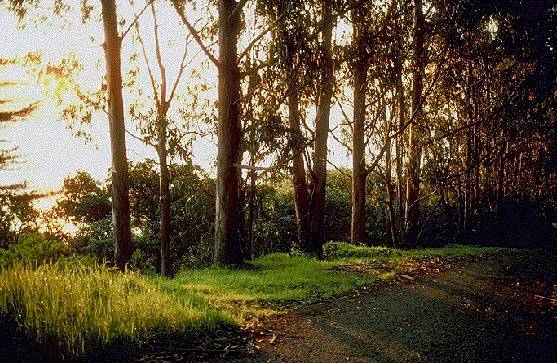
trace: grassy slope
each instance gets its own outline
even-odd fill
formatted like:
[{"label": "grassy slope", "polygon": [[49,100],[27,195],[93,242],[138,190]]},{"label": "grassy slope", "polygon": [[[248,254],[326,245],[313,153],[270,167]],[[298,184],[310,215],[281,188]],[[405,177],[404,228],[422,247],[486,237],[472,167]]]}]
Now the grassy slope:
[{"label": "grassy slope", "polygon": [[173,279],[143,276],[133,272],[122,274],[110,271],[105,267],[58,263],[42,266],[38,268],[13,267],[0,272],[0,315],[17,316],[20,323],[40,338],[46,337],[59,342],[62,350],[79,355],[95,346],[123,338],[133,341],[140,341],[158,332],[175,333],[216,329],[222,324],[241,323],[247,316],[269,313],[260,303],[298,301],[330,296],[392,276],[397,271],[386,274],[361,274],[342,269],[343,265],[380,259],[400,261],[429,255],[448,256],[478,254],[492,251],[494,249],[456,246],[438,249],[425,249],[404,251],[380,248],[356,247],[345,244],[329,244],[326,249],[329,259],[322,261],[306,257],[283,254],[271,254],[255,260],[245,269],[212,268],[183,271]]}]

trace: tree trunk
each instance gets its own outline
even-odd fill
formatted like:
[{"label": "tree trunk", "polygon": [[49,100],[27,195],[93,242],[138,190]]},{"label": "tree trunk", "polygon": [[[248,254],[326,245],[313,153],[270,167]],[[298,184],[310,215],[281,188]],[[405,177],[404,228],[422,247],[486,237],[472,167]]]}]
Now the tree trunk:
[{"label": "tree trunk", "polygon": [[396,138],[395,143],[396,182],[398,219],[398,223],[397,244],[405,242],[405,223],[404,212],[405,208],[404,203],[403,161],[404,147],[404,133],[402,132],[405,122],[405,103],[404,96],[402,59],[398,50],[395,59],[395,64],[397,77],[396,82],[396,92],[398,104],[398,127],[397,132],[399,132]]},{"label": "tree trunk", "polygon": [[311,236],[308,245],[303,248],[304,251],[318,256],[322,256],[322,247],[324,243],[324,217],[327,168],[328,140],[331,100],[333,92],[334,74],[334,67],[332,57],[332,33],[334,22],[334,17],[332,13],[332,0],[322,0],[322,17],[323,21],[322,40],[322,62],[319,97],[317,109],[315,132],[315,138],[313,160],[313,178],[311,199],[310,204],[310,213],[311,219],[310,226]]},{"label": "tree trunk", "polygon": [[387,199],[386,199],[387,231],[387,239],[386,237],[387,246],[396,247],[397,240],[396,225],[397,227],[396,215],[394,207],[394,188],[392,180],[392,161],[391,140],[390,136],[391,128],[391,122],[388,121],[386,112],[387,106],[385,101],[383,116],[385,124],[385,141],[386,145],[385,158],[385,180]]},{"label": "tree trunk", "polygon": [[169,253],[170,247],[171,225],[171,207],[170,184],[170,175],[167,163],[167,145],[166,138],[167,122],[166,117],[167,111],[164,105],[158,118],[158,152],[160,167],[160,236],[161,276],[169,276],[172,272],[172,264]]},{"label": "tree trunk", "polygon": [[123,270],[132,254],[132,247],[130,225],[130,215],[128,169],[126,152],[125,135],[124,110],[122,92],[121,63],[121,39],[118,33],[117,15],[115,1],[102,0],[102,15],[105,38],[104,48],[106,63],[108,94],[108,110],[109,126],[112,161],[111,177],[112,187],[112,217],[114,233],[114,248],[116,265]]},{"label": "tree trunk", "polygon": [[[256,204],[257,193],[256,184],[257,174],[255,170],[250,170],[248,175],[250,183],[249,185],[248,200],[248,212],[247,225],[246,248],[246,255],[250,258],[255,258],[254,233],[254,229],[256,213]],[[250,158],[250,166],[255,167],[254,155],[252,154]]]},{"label": "tree trunk", "polygon": [[302,250],[308,245],[310,229],[309,224],[309,196],[304,163],[304,149],[300,124],[299,105],[299,96],[296,90],[295,76],[289,71],[290,85],[288,92],[289,124],[291,130],[293,161],[293,183],[295,208],[297,223],[297,233],[299,245]]},{"label": "tree trunk", "polygon": [[465,166],[466,170],[465,177],[464,205],[464,226],[465,238],[469,237],[468,235],[471,230],[471,215],[472,185],[472,143],[472,138],[471,129],[468,127],[466,131],[465,145],[466,151]]},{"label": "tree trunk", "polygon": [[[507,148],[507,142],[501,139],[500,141],[501,145],[499,153],[498,165],[497,170],[496,198],[496,212],[499,217],[501,216],[502,208],[504,204],[505,190],[504,191],[505,171],[505,160]],[[501,136],[503,137],[503,132],[501,132]]]},{"label": "tree trunk", "polygon": [[235,10],[237,3],[233,0],[218,0],[219,18],[219,55],[218,78],[218,144],[216,194],[215,247],[214,259],[216,264],[221,265],[238,264],[242,262],[241,249],[239,234],[239,186],[240,172],[239,165],[241,157],[240,148],[241,135],[240,114],[240,78],[237,61],[237,41],[241,15],[242,11]]},{"label": "tree trunk", "polygon": [[365,162],[365,146],[364,135],[366,110],[367,74],[369,64],[366,52],[366,46],[362,38],[362,33],[364,26],[364,17],[356,8],[353,12],[353,45],[356,50],[356,58],[354,62],[354,93],[352,151],[352,206],[351,229],[351,243],[365,243],[367,239],[365,231],[366,215],[365,196],[367,172]]},{"label": "tree trunk", "polygon": [[422,131],[420,130],[422,119],[422,99],[423,77],[425,64],[424,61],[423,43],[424,39],[423,30],[424,20],[421,0],[413,0],[414,8],[413,39],[414,58],[413,65],[412,113],[414,119],[409,132],[409,157],[407,169],[407,190],[405,218],[407,223],[406,236],[406,245],[409,247],[416,245],[420,227],[420,210],[419,206],[420,190],[420,176],[422,149]]}]

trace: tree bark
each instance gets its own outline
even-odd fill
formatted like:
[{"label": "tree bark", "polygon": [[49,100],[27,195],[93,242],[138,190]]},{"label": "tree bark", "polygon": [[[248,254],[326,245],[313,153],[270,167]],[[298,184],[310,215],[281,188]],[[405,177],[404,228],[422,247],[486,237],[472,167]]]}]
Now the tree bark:
[{"label": "tree bark", "polygon": [[[156,128],[157,142],[156,149],[159,159],[160,170],[159,191],[160,219],[160,272],[162,276],[169,276],[172,272],[172,262],[170,258],[171,216],[170,174],[168,166],[168,159],[167,136],[168,122],[167,115],[173,95],[167,98],[167,84],[166,69],[163,64],[158,29],[158,22],[154,3],[151,3],[151,8],[154,26],[155,49],[156,59],[160,74],[161,81],[159,86],[160,92],[157,97],[156,91],[154,95],[156,102],[157,113],[156,124]],[[157,86],[154,82],[154,77],[150,74],[153,88],[155,91]],[[178,82],[181,74],[180,72],[175,82]]]},{"label": "tree bark", "polygon": [[242,11],[235,10],[237,3],[233,0],[218,0],[219,20],[219,54],[218,77],[218,143],[216,195],[215,244],[214,262],[219,265],[227,265],[240,264],[242,260],[239,233],[239,188],[240,170],[239,166],[241,157],[240,146],[241,136],[240,113],[240,76],[237,61],[237,42],[240,20]]},{"label": "tree bark", "polygon": [[414,52],[413,71],[412,108],[413,122],[410,127],[409,136],[409,157],[407,169],[407,189],[405,217],[407,225],[406,232],[406,245],[409,247],[416,245],[420,227],[420,210],[419,206],[420,190],[420,175],[422,151],[422,131],[420,130],[422,119],[422,94],[424,67],[425,67],[423,50],[424,34],[423,36],[424,19],[421,0],[413,0],[414,11],[413,34],[413,48]]},{"label": "tree bark", "polygon": [[505,192],[504,184],[505,178],[505,169],[506,165],[505,161],[507,149],[507,141],[503,139],[503,132],[501,132],[501,139],[499,142],[501,143],[498,160],[497,173],[496,196],[496,213],[500,218],[504,204]]},{"label": "tree bark", "polygon": [[394,60],[396,72],[396,91],[398,107],[398,127],[397,132],[399,133],[395,141],[395,157],[397,204],[398,218],[398,231],[396,240],[396,244],[404,243],[405,238],[405,222],[404,213],[405,207],[404,203],[405,197],[404,190],[403,167],[404,141],[404,133],[402,132],[405,122],[405,107],[403,79],[403,64],[400,53],[400,49],[397,49],[397,53]]},{"label": "tree bark", "polygon": [[385,124],[385,141],[386,145],[385,158],[385,178],[386,192],[387,196],[386,201],[387,228],[386,232],[387,234],[386,245],[392,247],[396,247],[397,241],[397,237],[396,228],[397,224],[396,215],[394,207],[394,188],[392,180],[392,161],[391,140],[390,136],[391,128],[391,122],[388,121],[386,111],[387,105],[385,102],[383,116]]},{"label": "tree bark", "polygon": [[327,168],[328,140],[331,100],[333,92],[334,74],[334,66],[332,58],[332,33],[334,22],[334,17],[332,13],[332,0],[322,0],[322,19],[323,23],[322,38],[322,62],[319,97],[317,109],[315,132],[315,138],[313,158],[312,190],[310,204],[310,226],[311,234],[309,243],[301,248],[306,252],[322,257],[322,247],[324,243],[324,217]]},{"label": "tree bark", "polygon": [[[471,181],[472,173],[472,137],[471,130],[469,127],[466,131],[465,144],[466,153],[465,164],[466,171],[465,176],[464,206],[464,226],[465,238],[467,238],[469,233],[471,229],[471,215],[472,185]],[[468,118],[467,123],[470,122]]]},{"label": "tree bark", "polygon": [[123,270],[132,254],[132,246],[130,226],[130,212],[128,170],[126,151],[125,135],[124,110],[122,92],[121,63],[121,39],[118,32],[117,12],[115,2],[110,0],[102,0],[102,15],[105,38],[104,48],[106,63],[108,94],[108,110],[109,126],[112,161],[111,177],[112,187],[112,217],[114,233],[114,248],[116,265]]},{"label": "tree bark", "polygon": [[304,146],[303,146],[299,115],[299,96],[296,90],[295,76],[290,70],[289,72],[290,86],[288,92],[289,124],[291,132],[292,142],[293,164],[293,183],[295,208],[297,223],[297,233],[299,245],[302,250],[308,245],[310,229],[309,226],[309,196],[304,163]]},{"label": "tree bark", "polygon": [[367,174],[365,162],[365,143],[364,136],[366,109],[367,73],[369,64],[366,52],[366,46],[363,40],[362,32],[365,26],[363,16],[358,9],[353,9],[353,45],[356,50],[356,58],[354,62],[354,78],[353,82],[354,94],[352,148],[352,205],[351,228],[351,242],[365,244],[367,240],[365,230],[366,217],[365,202],[365,191]]},{"label": "tree bark", "polygon": [[169,276],[172,272],[172,264],[169,253],[170,249],[171,223],[171,207],[170,184],[170,175],[167,162],[167,143],[166,139],[167,123],[166,117],[167,111],[164,105],[158,118],[159,125],[158,136],[158,152],[160,167],[160,227],[160,232],[161,276]]}]

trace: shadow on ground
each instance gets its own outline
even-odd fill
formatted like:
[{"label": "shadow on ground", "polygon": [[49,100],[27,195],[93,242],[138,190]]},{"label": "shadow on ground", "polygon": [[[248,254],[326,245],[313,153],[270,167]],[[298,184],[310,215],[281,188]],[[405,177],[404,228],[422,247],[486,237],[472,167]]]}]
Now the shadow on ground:
[{"label": "shadow on ground", "polygon": [[300,362],[372,362],[556,362],[555,274],[550,265],[553,259],[513,253],[494,256],[462,264],[440,273],[414,279],[408,278],[406,283],[391,284],[370,292],[360,292],[327,303],[301,309],[267,322],[268,335],[275,337],[259,339],[261,353],[246,357],[241,361]]}]

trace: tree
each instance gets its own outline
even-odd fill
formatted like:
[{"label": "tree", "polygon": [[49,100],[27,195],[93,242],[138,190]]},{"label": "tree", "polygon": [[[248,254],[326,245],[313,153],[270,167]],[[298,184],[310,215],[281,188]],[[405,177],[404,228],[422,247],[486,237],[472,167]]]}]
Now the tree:
[{"label": "tree", "polygon": [[240,147],[241,137],[240,110],[240,77],[237,59],[237,41],[240,28],[240,22],[242,11],[242,5],[233,0],[218,0],[219,34],[218,39],[219,49],[218,72],[218,145],[216,191],[215,247],[215,263],[223,265],[238,264],[242,262],[239,234],[239,215],[240,211],[239,198],[239,189],[241,156]]},{"label": "tree", "polygon": [[413,0],[413,42],[412,95],[412,123],[409,128],[409,144],[407,174],[407,189],[405,213],[406,227],[406,246],[413,246],[418,238],[420,217],[420,173],[422,154],[422,140],[423,136],[422,127],[422,98],[423,80],[425,67],[424,48],[424,18],[421,0]]},{"label": "tree", "polygon": [[54,207],[56,214],[60,217],[75,223],[92,223],[97,222],[106,217],[111,213],[111,208],[109,196],[101,187],[97,181],[92,178],[90,174],[84,171],[78,170],[76,174],[65,178],[63,186],[61,191],[62,195],[58,198]]},{"label": "tree", "polygon": [[327,173],[327,163],[329,126],[330,120],[331,99],[333,94],[334,80],[334,65],[332,55],[332,33],[336,17],[333,11],[333,2],[330,0],[323,0],[320,2],[322,27],[321,36],[321,73],[318,87],[319,91],[315,127],[315,138],[313,154],[312,187],[310,198],[310,238],[306,246],[301,246],[304,251],[320,256],[323,254],[322,247],[324,243],[324,224],[325,192]]},{"label": "tree", "polygon": [[112,185],[112,215],[114,231],[114,248],[116,265],[123,270],[132,254],[132,246],[130,224],[130,212],[128,178],[128,169],[126,151],[124,115],[124,107],[122,93],[121,60],[121,38],[118,32],[117,10],[115,2],[110,0],[102,0],[102,15],[105,38],[104,48],[106,64],[108,96],[108,112],[112,161],[111,179]]},{"label": "tree", "polygon": [[352,10],[353,32],[353,47],[354,51],[353,70],[354,75],[353,82],[354,96],[353,105],[352,144],[352,207],[351,230],[351,243],[366,243],[365,222],[365,189],[367,173],[365,161],[365,131],[366,109],[367,77],[369,65],[369,56],[367,50],[367,34],[368,25],[366,22],[366,6],[363,6],[359,9]]},{"label": "tree", "polygon": [[[184,151],[180,144],[182,135],[178,135],[178,131],[174,132],[174,139],[171,135],[169,113],[172,102],[175,98],[177,89],[186,66],[186,57],[189,44],[189,40],[186,41],[181,62],[178,66],[178,70],[175,81],[171,83],[167,80],[166,67],[163,61],[156,8],[154,2],[150,2],[150,7],[154,25],[153,34],[155,45],[155,62],[158,69],[159,82],[153,71],[140,30],[139,20],[135,22],[136,35],[140,45],[153,93],[152,98],[154,102],[154,112],[150,111],[144,116],[133,106],[131,116],[138,121],[146,120],[147,125],[140,126],[142,132],[148,134],[143,138],[139,138],[147,144],[154,147],[157,153],[160,169],[159,194],[160,212],[160,273],[164,276],[170,275],[172,270],[172,262],[170,258],[170,246],[172,230],[171,200],[170,191],[171,175],[169,171],[169,156],[172,157],[177,148]],[[169,143],[178,146],[171,149],[169,154]],[[136,14],[136,19],[140,18]]]},{"label": "tree", "polygon": [[[27,230],[32,230],[36,229],[35,221],[38,216],[37,212],[33,206],[33,202],[38,196],[34,193],[26,191],[27,186],[25,182],[20,184],[0,185],[0,247],[6,247],[11,243],[16,241],[20,232]],[[37,104],[30,104],[23,107],[15,107],[11,104],[13,99],[0,99],[0,119],[0,128],[4,127],[8,122],[18,121],[30,115],[36,108]],[[0,149],[0,172],[12,167],[18,160],[17,147],[4,147]],[[0,67],[17,64],[19,60],[15,59],[0,58]],[[0,87],[8,88],[17,84],[0,80]],[[0,140],[0,144],[6,143],[8,140]]]}]

